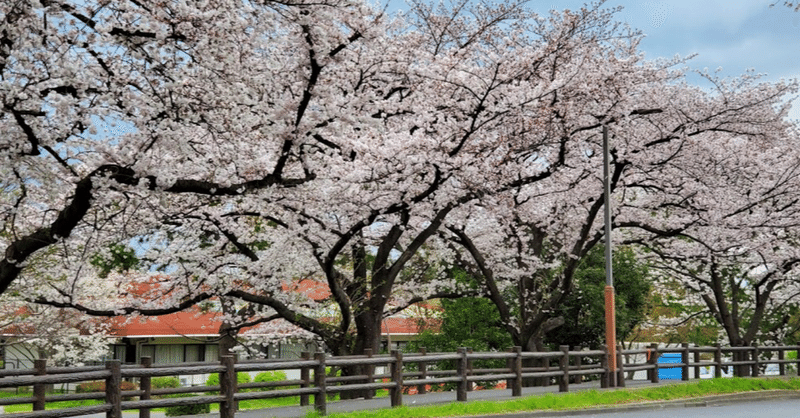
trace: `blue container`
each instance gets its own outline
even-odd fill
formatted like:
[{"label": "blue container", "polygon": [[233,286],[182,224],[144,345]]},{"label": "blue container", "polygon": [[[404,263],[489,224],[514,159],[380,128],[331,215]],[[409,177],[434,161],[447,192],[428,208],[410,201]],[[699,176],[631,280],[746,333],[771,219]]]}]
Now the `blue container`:
[{"label": "blue container", "polygon": [[[658,373],[660,380],[682,380],[682,368],[678,367],[662,368],[664,366],[660,366]],[[660,364],[681,363],[681,353],[665,353],[659,357],[658,362]]]}]

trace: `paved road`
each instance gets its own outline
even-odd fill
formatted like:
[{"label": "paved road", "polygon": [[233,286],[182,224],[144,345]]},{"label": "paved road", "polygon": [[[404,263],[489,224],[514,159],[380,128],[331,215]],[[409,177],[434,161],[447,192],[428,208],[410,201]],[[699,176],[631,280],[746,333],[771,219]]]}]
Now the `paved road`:
[{"label": "paved road", "polygon": [[564,415],[558,415],[563,418],[644,418],[673,418],[680,417],[703,418],[757,418],[761,417],[768,418],[795,418],[800,416],[800,399],[791,399],[789,400],[770,400],[739,402],[720,405],[708,405],[700,407],[687,406],[681,409],[669,408],[661,408],[646,410],[622,411],[615,411],[602,413],[594,412],[586,414]]}]

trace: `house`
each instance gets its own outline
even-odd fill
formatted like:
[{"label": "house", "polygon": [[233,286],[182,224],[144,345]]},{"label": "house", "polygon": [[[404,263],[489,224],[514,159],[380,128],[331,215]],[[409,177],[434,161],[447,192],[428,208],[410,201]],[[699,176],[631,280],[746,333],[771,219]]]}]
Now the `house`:
[{"label": "house", "polygon": [[[150,357],[155,364],[190,362],[213,362],[219,359],[219,330],[222,323],[220,313],[210,309],[201,310],[198,306],[185,311],[154,317],[116,317],[105,320],[94,319],[105,323],[106,337],[112,340],[106,358],[120,360],[125,363],[140,363],[143,357]],[[303,351],[316,351],[318,346],[308,333],[302,338],[304,332],[281,319],[256,329],[245,329],[238,335],[242,339],[265,340],[254,348],[259,352],[250,355],[271,358],[297,359]],[[420,333],[420,316],[438,312],[441,308],[426,304],[421,304],[383,320],[383,349],[402,349],[408,341],[412,340]],[[32,359],[39,356],[30,349],[12,342],[20,336],[6,331],[4,343],[0,343],[0,360],[5,368],[32,368]],[[324,283],[311,280],[303,280],[284,285],[284,290],[301,293],[317,301],[325,300],[331,295]],[[202,384],[204,377],[185,378],[184,384]],[[284,338],[266,338],[284,335]]]}]

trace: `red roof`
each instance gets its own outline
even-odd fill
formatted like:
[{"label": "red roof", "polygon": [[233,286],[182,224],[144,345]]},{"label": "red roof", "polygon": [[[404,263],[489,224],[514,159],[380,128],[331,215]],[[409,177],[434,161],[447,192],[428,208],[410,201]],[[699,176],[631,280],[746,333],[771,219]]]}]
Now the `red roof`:
[{"label": "red roof", "polygon": [[[182,336],[217,336],[222,323],[219,312],[201,312],[197,306],[184,311],[160,316],[150,317],[141,316],[133,317],[127,317],[123,316],[107,319],[110,326],[112,336],[121,337]],[[422,331],[419,318],[428,316],[421,311],[442,309],[421,303],[417,305],[412,318],[397,316],[385,319],[382,325],[382,333],[414,335]],[[301,279],[296,281],[286,282],[282,286],[284,291],[294,291],[304,294],[315,301],[322,301],[329,298],[331,294],[327,283],[311,279]],[[154,275],[146,282],[134,283],[128,286],[127,291],[137,296],[158,298],[159,287],[167,281],[160,275]],[[429,319],[428,326],[432,325]]]},{"label": "red roof", "polygon": [[111,335],[119,337],[171,336],[183,335],[188,336],[210,336],[219,335],[219,328],[222,322],[218,313],[200,313],[196,310],[192,310],[154,317],[136,317],[132,318],[122,317],[111,318]]},{"label": "red roof", "polygon": [[[125,317],[116,317],[111,319],[111,335],[118,337],[180,336],[214,336],[218,335],[220,325],[219,314],[215,313],[180,312],[156,317],[138,317],[130,319]],[[382,333],[396,335],[416,335],[422,331],[419,319],[415,318],[391,317],[383,320]]]},{"label": "red roof", "polygon": [[400,334],[409,335],[415,335],[420,333],[425,329],[420,327],[420,319],[416,318],[390,317],[383,320],[382,327],[382,333],[394,335]]},{"label": "red roof", "polygon": [[330,297],[331,293],[329,287],[326,283],[311,279],[300,279],[299,281],[291,282],[282,284],[282,290],[287,292],[290,291],[298,292],[307,296],[314,301],[322,301]]}]

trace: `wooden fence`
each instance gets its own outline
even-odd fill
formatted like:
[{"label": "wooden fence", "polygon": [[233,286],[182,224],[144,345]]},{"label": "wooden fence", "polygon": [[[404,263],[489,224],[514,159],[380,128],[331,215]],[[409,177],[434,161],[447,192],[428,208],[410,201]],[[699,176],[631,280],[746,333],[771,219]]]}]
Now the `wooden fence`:
[{"label": "wooden fence", "polygon": [[[504,381],[513,396],[521,396],[523,381],[534,379],[545,385],[556,381],[561,392],[568,392],[570,384],[578,384],[592,376],[600,379],[602,387],[607,387],[615,382],[624,387],[624,372],[646,371],[647,379],[656,384],[659,380],[659,368],[681,368],[682,380],[689,380],[689,368],[695,368],[695,376],[700,376],[699,367],[714,366],[716,378],[724,367],[739,367],[740,372],[746,367],[749,375],[758,376],[763,364],[777,364],[781,375],[786,375],[786,364],[794,364],[800,369],[799,359],[787,360],[785,354],[789,351],[797,352],[800,346],[760,347],[691,347],[684,344],[676,348],[657,348],[654,344],[645,349],[617,350],[619,369],[613,379],[608,369],[608,354],[606,350],[570,350],[566,345],[554,352],[523,352],[518,346],[507,352],[474,353],[464,348],[455,353],[422,353],[409,354],[393,351],[390,355],[329,357],[322,353],[303,353],[303,358],[295,361],[269,360],[235,362],[232,356],[223,357],[219,363],[187,363],[168,365],[153,365],[148,357],[139,365],[122,365],[116,360],[99,367],[46,367],[46,360],[37,360],[34,369],[0,370],[0,389],[33,386],[32,396],[19,398],[0,398],[0,405],[33,404],[34,412],[11,414],[12,418],[45,418],[66,417],[105,412],[108,418],[121,418],[121,410],[138,409],[141,418],[149,418],[151,408],[198,404],[219,403],[221,418],[234,418],[238,401],[247,400],[299,396],[301,405],[309,405],[310,396],[314,396],[314,408],[325,415],[327,395],[349,391],[359,391],[369,398],[379,389],[388,389],[392,406],[403,405],[403,392],[413,388],[419,393],[425,393],[431,385],[451,384],[455,386],[456,401],[465,401],[475,382]],[[162,389],[152,389],[152,377],[220,373],[220,386],[204,386]],[[236,373],[257,371],[300,370],[300,379],[237,385]],[[93,381],[105,381],[105,393],[45,394],[47,385]],[[45,410],[45,403],[60,401],[99,399],[102,405]],[[325,368],[338,368],[359,366],[365,374],[353,376],[328,376]],[[473,363],[479,360],[504,360],[505,368],[474,368]],[[663,353],[679,353],[681,362],[660,365],[657,360]],[[139,381],[138,390],[124,391],[120,390],[122,379]],[[457,366],[452,370],[442,370],[435,366],[447,360]],[[165,395],[189,393],[200,394],[192,397],[160,398]],[[725,360],[726,352],[732,355],[732,361]],[[534,367],[522,367],[528,363],[539,364]],[[388,370],[377,375],[376,369]],[[257,390],[278,387],[278,390]],[[646,359],[637,363],[636,358]]]}]

